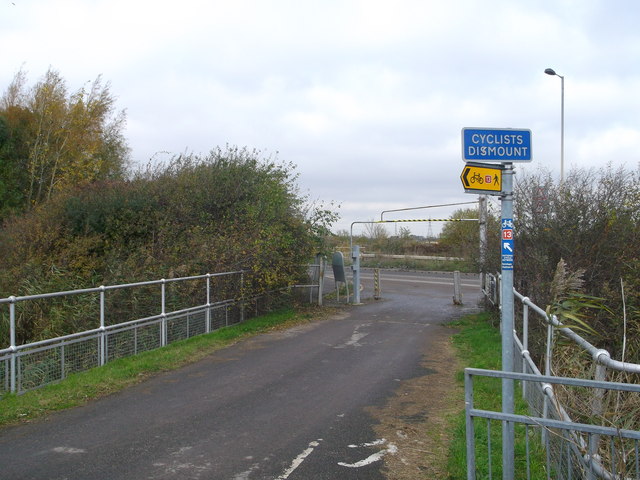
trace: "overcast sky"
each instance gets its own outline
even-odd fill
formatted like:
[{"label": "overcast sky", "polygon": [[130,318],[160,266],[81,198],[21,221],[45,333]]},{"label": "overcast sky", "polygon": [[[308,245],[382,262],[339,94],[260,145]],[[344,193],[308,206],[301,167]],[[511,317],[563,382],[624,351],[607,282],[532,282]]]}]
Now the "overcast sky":
[{"label": "overcast sky", "polygon": [[[352,221],[379,219],[381,210],[477,200],[475,195],[465,194],[459,177],[464,166],[461,154],[462,127],[526,128],[532,130],[533,162],[517,165],[516,172],[545,168],[560,175],[560,78],[543,74],[548,66],[565,76],[565,168],[616,165],[639,168],[640,147],[640,2],[633,0],[448,0],[436,1],[320,0],[0,0],[1,90],[5,90],[18,69],[24,69],[31,86],[51,67],[59,72],[73,92],[101,74],[127,115],[126,132],[134,162],[145,163],[160,152],[206,153],[214,147],[228,144],[255,148],[297,165],[300,189],[313,199],[339,202],[342,219],[335,228],[348,229]],[[391,216],[386,218],[438,218],[450,215],[454,207]],[[411,224],[414,234],[427,234],[426,224]]]}]

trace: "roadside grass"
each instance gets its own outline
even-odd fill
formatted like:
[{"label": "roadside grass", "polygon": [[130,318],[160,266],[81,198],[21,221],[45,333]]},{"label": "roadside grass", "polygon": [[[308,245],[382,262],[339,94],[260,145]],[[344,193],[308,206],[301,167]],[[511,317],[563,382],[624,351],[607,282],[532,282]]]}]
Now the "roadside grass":
[{"label": "roadside grass", "polygon": [[41,417],[53,412],[82,405],[91,400],[114,393],[139,382],[158,372],[174,370],[199,360],[217,350],[234,343],[243,337],[287,327],[306,322],[320,314],[313,308],[305,307],[299,310],[287,308],[248,320],[240,324],[220,329],[208,334],[173,343],[165,347],[110,362],[104,366],[71,375],[62,381],[21,395],[9,394],[0,397],[0,427]]},{"label": "roadside grass", "polygon": [[[499,370],[501,366],[501,340],[499,330],[492,322],[491,313],[481,313],[464,317],[451,325],[459,331],[452,338],[462,364],[466,367]],[[502,427],[500,422],[493,421],[489,424],[484,420],[477,419],[475,423],[476,461],[476,474],[478,479],[489,478],[502,478]],[[515,479],[536,478],[547,478],[545,468],[545,454],[541,443],[539,429],[525,431],[524,426],[515,426]],[[465,415],[464,410],[448,418],[449,427],[453,434],[448,457],[449,480],[466,479],[466,438]],[[477,377],[474,380],[474,407],[501,412],[501,379]],[[515,412],[521,414],[528,414],[526,402],[522,399],[520,387],[516,386]],[[530,466],[526,465],[527,434],[529,438]],[[464,385],[464,373],[461,369],[457,374],[459,384]],[[491,457],[488,453],[489,447],[490,437]]]}]

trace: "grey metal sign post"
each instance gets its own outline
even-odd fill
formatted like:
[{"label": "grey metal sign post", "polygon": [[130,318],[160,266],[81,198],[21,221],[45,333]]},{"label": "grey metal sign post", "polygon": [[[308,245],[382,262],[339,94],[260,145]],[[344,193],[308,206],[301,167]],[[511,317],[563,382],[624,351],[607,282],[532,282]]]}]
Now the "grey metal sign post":
[{"label": "grey metal sign post", "polygon": [[[531,130],[521,129],[465,128],[462,131],[462,154],[464,162],[489,162],[489,164],[479,163],[467,163],[460,177],[467,193],[482,193],[500,195],[501,203],[501,327],[502,349],[502,371],[514,372],[514,314],[513,291],[514,240],[513,201],[513,162],[530,162],[532,158]],[[513,480],[515,472],[514,451],[514,423],[504,421],[502,435],[503,471],[503,480]],[[502,413],[514,414],[514,380],[502,378]],[[468,479],[475,479],[475,472],[467,471]],[[496,168],[501,169],[501,176],[491,170]],[[496,185],[500,185],[499,192],[494,191]],[[499,163],[499,167],[490,163]]]},{"label": "grey metal sign post", "polygon": [[[513,278],[513,260],[514,256],[513,235],[513,171],[512,164],[506,164],[503,173],[503,194],[501,198],[501,271],[502,275],[501,284],[501,327],[502,349],[502,370],[508,372],[514,372],[514,361],[513,357],[514,341],[513,335],[514,327]],[[503,458],[503,480],[513,480],[515,471],[514,464],[514,422],[503,422],[503,440],[502,444]],[[502,378],[502,413],[514,414],[514,380]]]}]

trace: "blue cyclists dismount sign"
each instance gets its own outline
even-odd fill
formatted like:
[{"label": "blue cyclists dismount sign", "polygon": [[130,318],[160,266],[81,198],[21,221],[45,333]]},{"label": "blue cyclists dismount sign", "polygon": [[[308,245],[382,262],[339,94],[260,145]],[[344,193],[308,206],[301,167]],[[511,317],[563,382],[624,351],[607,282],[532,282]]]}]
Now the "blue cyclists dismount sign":
[{"label": "blue cyclists dismount sign", "polygon": [[462,155],[464,161],[497,162],[509,163],[514,162],[528,162],[532,161],[531,131],[527,129],[503,129],[481,128],[463,128],[462,133]]}]

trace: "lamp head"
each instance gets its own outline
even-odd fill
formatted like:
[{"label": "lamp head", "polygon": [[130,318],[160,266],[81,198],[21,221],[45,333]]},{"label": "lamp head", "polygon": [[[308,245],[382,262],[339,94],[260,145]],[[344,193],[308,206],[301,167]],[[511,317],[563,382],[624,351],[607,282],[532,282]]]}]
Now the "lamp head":
[{"label": "lamp head", "polygon": [[544,73],[554,76],[558,74],[552,68],[548,68],[546,69],[545,69]]}]

